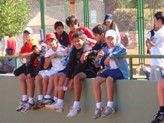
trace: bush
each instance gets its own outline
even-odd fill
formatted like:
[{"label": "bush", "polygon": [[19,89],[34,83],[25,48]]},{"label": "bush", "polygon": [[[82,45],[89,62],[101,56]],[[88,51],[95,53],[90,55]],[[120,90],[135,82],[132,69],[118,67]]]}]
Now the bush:
[{"label": "bush", "polygon": [[136,26],[137,22],[137,13],[136,9],[126,9],[120,10],[122,9],[117,9],[114,13],[114,19],[116,22],[118,26],[120,32],[121,30],[121,32],[124,31],[122,32],[129,31],[134,31],[138,28],[136,28],[137,24]]}]

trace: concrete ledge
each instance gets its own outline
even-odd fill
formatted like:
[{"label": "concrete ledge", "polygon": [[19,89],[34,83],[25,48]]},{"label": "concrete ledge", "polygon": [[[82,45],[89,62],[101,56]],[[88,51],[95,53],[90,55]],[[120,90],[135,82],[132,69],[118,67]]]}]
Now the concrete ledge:
[{"label": "concrete ledge", "polygon": [[[86,122],[87,123],[101,123],[99,122],[108,123],[149,123],[152,119],[153,115],[155,114],[158,109],[158,104],[156,86],[156,82],[150,82],[146,80],[139,80],[141,81],[133,80],[122,80],[116,81],[115,91],[116,110],[118,111],[114,115],[109,118],[100,118],[96,120],[92,119],[95,107],[95,101],[93,93],[92,84],[92,79],[85,79],[84,86],[81,101],[81,106],[82,110],[78,116],[74,118],[67,118],[66,116],[69,110],[69,108],[73,102],[73,91],[68,91],[65,96],[65,101],[64,106],[65,110],[64,113],[56,113],[48,111],[44,108],[36,112],[32,111],[28,113],[17,113],[15,110],[18,105],[18,101],[19,101],[21,96],[19,86],[19,82],[18,78],[11,76],[0,76],[0,113],[0,123],[50,123],[54,122],[61,123],[78,123],[76,122],[82,123]],[[103,85],[102,91],[103,103],[106,107],[106,92],[105,85]]]}]

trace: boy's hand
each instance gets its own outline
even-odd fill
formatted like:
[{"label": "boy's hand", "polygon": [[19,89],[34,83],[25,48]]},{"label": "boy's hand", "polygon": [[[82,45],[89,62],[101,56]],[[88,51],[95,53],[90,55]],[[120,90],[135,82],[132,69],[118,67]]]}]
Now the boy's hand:
[{"label": "boy's hand", "polygon": [[100,50],[97,55],[98,60],[99,59],[103,56],[104,56],[104,51],[102,50]]},{"label": "boy's hand", "polygon": [[64,54],[65,57],[68,53],[70,46],[67,46],[63,54]]},{"label": "boy's hand", "polygon": [[104,64],[105,65],[109,65],[110,56],[109,58],[109,56],[105,59]]},{"label": "boy's hand", "polygon": [[153,35],[150,39],[151,42],[154,38],[154,37]]},{"label": "boy's hand", "polygon": [[89,52],[87,52],[83,54],[80,59],[81,63],[85,63],[83,62],[86,61],[89,54]]}]

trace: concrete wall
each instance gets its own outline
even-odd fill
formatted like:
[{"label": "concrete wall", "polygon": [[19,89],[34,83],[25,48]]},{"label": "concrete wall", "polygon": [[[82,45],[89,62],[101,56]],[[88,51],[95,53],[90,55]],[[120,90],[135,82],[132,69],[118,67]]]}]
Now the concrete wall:
[{"label": "concrete wall", "polygon": [[[154,115],[158,109],[158,104],[156,88],[156,82],[141,81],[133,80],[122,80],[116,82],[116,94],[115,92],[116,108],[117,112],[109,118],[100,118],[96,120],[92,119],[95,107],[95,101],[92,88],[92,81],[88,79],[84,81],[84,86],[81,101],[81,106],[82,110],[78,116],[74,118],[67,118],[66,116],[69,110],[69,108],[73,102],[73,91],[68,91],[65,96],[65,102],[64,109],[65,107],[64,113],[58,113],[52,112],[44,108],[38,111],[33,111],[26,113],[19,113],[15,111],[21,96],[19,86],[19,82],[18,78],[11,76],[0,76],[0,123],[78,123],[76,122],[82,123],[86,122],[87,123],[101,123],[99,122],[108,123],[150,123]],[[103,84],[103,98],[104,102],[103,103],[105,108],[106,102],[106,96],[105,92],[106,90]]]}]

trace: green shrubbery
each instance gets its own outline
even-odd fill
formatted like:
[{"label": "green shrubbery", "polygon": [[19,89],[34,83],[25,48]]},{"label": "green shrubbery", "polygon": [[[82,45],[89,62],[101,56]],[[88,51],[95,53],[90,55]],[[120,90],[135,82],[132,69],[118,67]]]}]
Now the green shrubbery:
[{"label": "green shrubbery", "polygon": [[[136,31],[137,29],[137,9],[116,9],[113,14],[114,18],[114,19],[116,22],[118,26],[120,31],[122,32],[123,30],[123,32],[130,31]],[[147,30],[151,29],[153,25],[152,23],[153,17],[153,13],[150,9],[145,9],[144,11],[144,15],[145,29]],[[164,11],[164,10],[156,10],[153,12],[157,11]]]},{"label": "green shrubbery", "polygon": [[30,19],[30,11],[31,9],[30,4],[23,0],[0,0],[0,40],[1,40],[3,36],[13,35],[20,34],[24,29]]}]

